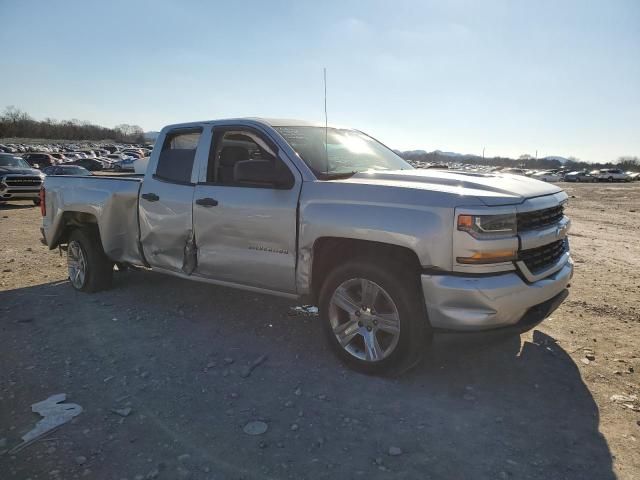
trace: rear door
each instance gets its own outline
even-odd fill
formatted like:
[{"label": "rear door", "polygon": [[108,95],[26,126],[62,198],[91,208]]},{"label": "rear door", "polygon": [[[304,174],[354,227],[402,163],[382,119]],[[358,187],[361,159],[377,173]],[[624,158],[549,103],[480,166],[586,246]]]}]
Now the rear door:
[{"label": "rear door", "polygon": [[[194,204],[194,227],[198,252],[197,274],[217,280],[288,293],[295,293],[296,241],[297,207],[301,184],[300,174],[265,132],[251,127],[231,125],[214,129],[208,159],[200,173],[200,181],[195,189]],[[274,168],[283,169],[290,173],[291,185],[277,187],[266,184],[239,182],[235,175],[235,164],[240,161],[270,161]]]},{"label": "rear door", "polygon": [[160,139],[162,147],[153,165],[149,166],[152,175],[147,175],[142,184],[139,201],[140,238],[146,260],[153,267],[177,272],[192,273],[191,260],[185,254],[193,244],[193,231],[192,212],[193,198],[197,173],[195,173],[196,157],[201,150],[202,127],[171,130],[165,133],[164,139]]}]

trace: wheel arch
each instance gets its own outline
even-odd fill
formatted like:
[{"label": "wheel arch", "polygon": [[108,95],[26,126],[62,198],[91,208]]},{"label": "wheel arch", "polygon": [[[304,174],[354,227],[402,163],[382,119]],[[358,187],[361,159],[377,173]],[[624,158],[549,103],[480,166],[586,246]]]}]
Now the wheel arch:
[{"label": "wheel arch", "polygon": [[316,303],[323,283],[328,274],[337,266],[349,260],[358,259],[378,260],[382,257],[385,262],[394,262],[406,269],[408,275],[418,275],[421,267],[417,254],[409,248],[393,244],[359,239],[327,236],[316,239],[312,249],[310,301]]},{"label": "wheel arch", "polygon": [[60,220],[60,226],[58,233],[51,246],[53,248],[62,244],[68,243],[69,237],[74,229],[87,227],[94,229],[99,233],[98,220],[94,214],[78,211],[64,211]]}]

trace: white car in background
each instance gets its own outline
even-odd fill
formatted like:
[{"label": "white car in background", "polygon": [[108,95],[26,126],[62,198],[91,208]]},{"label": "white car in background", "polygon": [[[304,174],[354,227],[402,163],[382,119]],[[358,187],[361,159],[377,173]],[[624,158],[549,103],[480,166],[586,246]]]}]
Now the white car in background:
[{"label": "white car in background", "polygon": [[621,169],[600,169],[598,176],[599,181],[606,181],[610,182],[617,181],[631,181],[631,177]]},{"label": "white car in background", "polygon": [[83,157],[76,153],[70,152],[64,152],[65,161],[64,162],[66,163],[81,159]]},{"label": "white car in background", "polygon": [[134,168],[133,164],[137,159],[133,157],[128,156],[124,154],[109,154],[105,157],[112,162],[113,167],[114,171],[121,172],[134,172]]},{"label": "white car in background", "polygon": [[532,175],[531,178],[547,182],[557,182],[561,181],[562,177],[557,173],[552,171],[541,171]]}]

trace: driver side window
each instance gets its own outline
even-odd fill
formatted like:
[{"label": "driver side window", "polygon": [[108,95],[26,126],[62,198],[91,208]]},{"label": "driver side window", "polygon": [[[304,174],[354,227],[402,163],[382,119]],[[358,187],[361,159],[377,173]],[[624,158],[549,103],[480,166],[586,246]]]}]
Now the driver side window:
[{"label": "driver side window", "polygon": [[[268,188],[274,186],[270,183],[274,172],[290,173],[287,166],[278,158],[272,146],[258,134],[248,129],[229,129],[214,131],[209,157],[206,179],[207,183],[225,186]],[[255,178],[249,181],[238,176],[242,167],[247,167],[248,162],[253,162],[253,166],[259,164],[264,170],[264,178]]]}]

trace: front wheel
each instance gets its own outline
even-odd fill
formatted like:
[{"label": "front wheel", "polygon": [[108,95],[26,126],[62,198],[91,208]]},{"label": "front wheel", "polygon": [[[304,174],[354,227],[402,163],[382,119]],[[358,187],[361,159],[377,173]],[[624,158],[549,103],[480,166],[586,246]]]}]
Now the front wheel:
[{"label": "front wheel", "polygon": [[41,202],[41,200],[39,199],[33,199],[32,201],[35,206],[39,206]]},{"label": "front wheel", "polygon": [[372,260],[353,260],[338,267],[330,273],[325,281],[320,294],[320,315],[330,345],[344,362],[355,369],[368,373],[402,373],[418,363],[421,359],[426,347],[431,341],[432,335],[423,304],[417,275],[411,275],[409,268],[403,270],[392,264],[378,265]]},{"label": "front wheel", "polygon": [[113,264],[104,253],[99,236],[95,230],[87,228],[81,228],[73,231],[70,236],[67,249],[67,262],[69,279],[74,289],[85,292],[95,292],[107,289],[111,286],[113,275]]}]

